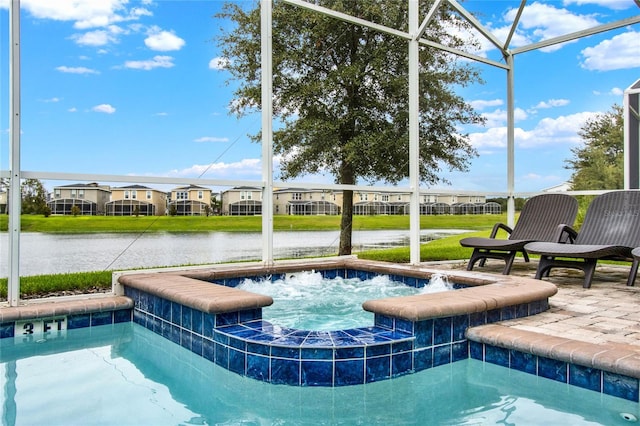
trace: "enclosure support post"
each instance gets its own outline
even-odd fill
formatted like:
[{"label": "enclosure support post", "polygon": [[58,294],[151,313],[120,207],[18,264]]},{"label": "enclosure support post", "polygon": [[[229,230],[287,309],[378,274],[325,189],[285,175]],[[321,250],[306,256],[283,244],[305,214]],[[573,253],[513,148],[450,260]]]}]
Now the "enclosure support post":
[{"label": "enclosure support post", "polygon": [[261,0],[260,6],[261,10],[261,108],[262,124],[261,128],[262,138],[262,177],[263,181],[262,194],[262,262],[269,265],[273,263],[273,145],[273,139],[272,116],[273,112],[272,97],[273,92],[272,79],[272,0]]},{"label": "enclosure support post", "polygon": [[419,41],[419,9],[417,0],[410,0],[408,13],[409,21],[409,32],[411,36],[408,49],[409,107],[409,177],[411,193],[410,204],[410,263],[416,265],[420,263],[420,216],[419,205],[420,187],[419,164]]},{"label": "enclosure support post", "polygon": [[624,189],[640,189],[640,80],[638,80],[631,86],[625,90],[623,101],[624,139]]},{"label": "enclosure support post", "polygon": [[514,164],[515,154],[515,132],[514,103],[514,58],[512,54],[507,54],[505,59],[508,66],[507,73],[507,190],[508,194],[507,201],[507,223],[512,228],[515,224],[514,175],[515,166]]},{"label": "enclosure support post", "polygon": [[8,284],[8,300],[10,307],[19,305],[20,283],[19,267],[21,215],[20,160],[20,149],[21,109],[20,102],[21,98],[20,87],[20,0],[12,0],[10,6],[10,78],[10,141],[9,154],[10,168],[9,207],[9,220],[8,229],[9,233]]}]

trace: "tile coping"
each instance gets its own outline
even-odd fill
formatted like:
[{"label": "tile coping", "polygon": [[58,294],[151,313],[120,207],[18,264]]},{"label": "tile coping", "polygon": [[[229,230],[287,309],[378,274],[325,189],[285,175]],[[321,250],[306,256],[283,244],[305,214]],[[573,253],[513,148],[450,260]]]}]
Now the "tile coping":
[{"label": "tile coping", "polygon": [[518,329],[494,323],[468,328],[465,336],[470,340],[489,345],[509,349],[579,365],[619,374],[640,379],[640,351],[632,349],[629,345],[611,343],[597,344],[561,337],[542,334],[532,331]]},{"label": "tile coping", "polygon": [[[223,265],[191,270],[121,275],[117,280],[120,284],[153,294],[211,314],[224,313],[265,307],[274,303],[271,297],[211,283],[217,279],[241,276],[261,276],[280,273],[343,268],[393,275],[400,275],[419,278],[428,278],[443,271],[422,266],[402,265],[349,258],[345,259],[330,258],[301,261],[278,262],[268,267],[261,263]],[[492,275],[474,272],[457,271],[447,273],[451,281],[469,286],[456,291],[372,300],[364,303],[363,309],[375,313],[413,321],[487,311],[549,298],[557,293],[557,287],[552,283],[528,278]]]},{"label": "tile coping", "polygon": [[124,296],[105,295],[98,297],[87,297],[67,298],[59,300],[47,299],[47,302],[39,301],[27,301],[22,305],[15,307],[0,307],[0,323],[12,322],[31,319],[101,312],[115,311],[133,308],[134,304],[130,298]]}]

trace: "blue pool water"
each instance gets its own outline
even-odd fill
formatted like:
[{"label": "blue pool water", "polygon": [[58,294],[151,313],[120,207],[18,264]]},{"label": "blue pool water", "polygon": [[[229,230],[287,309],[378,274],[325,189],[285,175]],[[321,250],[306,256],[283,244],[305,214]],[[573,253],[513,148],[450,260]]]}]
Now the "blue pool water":
[{"label": "blue pool water", "polygon": [[639,415],[638,404],[473,360],[461,361],[390,380],[363,385],[333,388],[288,386],[268,384],[234,374],[135,324],[124,323],[67,331],[63,338],[26,344],[14,339],[1,339],[0,344],[0,407],[3,425],[100,425],[174,425],[178,424],[273,425],[392,425],[396,424],[465,425],[503,424],[518,425],[550,424],[555,425],[628,425],[621,414]]},{"label": "blue pool water", "polygon": [[362,303],[368,300],[452,290],[452,287],[444,276],[433,276],[427,286],[417,288],[392,280],[388,275],[379,275],[369,279],[334,277],[336,278],[324,278],[320,272],[306,271],[288,275],[281,279],[245,279],[237,288],[252,292],[271,296],[274,300],[274,304],[263,309],[263,319],[280,326],[306,330],[331,331],[370,326],[374,321],[374,315],[362,309]]}]

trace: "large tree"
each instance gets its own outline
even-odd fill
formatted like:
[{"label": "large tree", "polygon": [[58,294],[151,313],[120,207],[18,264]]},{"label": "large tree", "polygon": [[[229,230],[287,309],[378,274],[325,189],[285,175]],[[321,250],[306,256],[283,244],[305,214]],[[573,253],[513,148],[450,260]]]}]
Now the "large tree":
[{"label": "large tree", "polygon": [[[382,181],[395,184],[409,176],[408,142],[409,124],[408,91],[408,41],[362,26],[348,23],[275,0],[273,10],[273,112],[281,122],[274,134],[274,154],[283,156],[280,165],[281,178],[286,180],[306,174],[329,173],[340,185]],[[477,71],[465,62],[457,62],[454,57],[437,49],[421,47],[419,88],[420,156],[420,179],[423,184],[445,182],[439,175],[442,169],[467,170],[469,158],[476,155],[467,137],[458,131],[460,124],[482,123],[482,118],[454,92],[454,86],[463,86],[480,81]],[[217,17],[235,23],[231,30],[221,29],[218,41],[225,59],[224,66],[238,83],[231,110],[240,115],[260,107],[261,98],[260,63],[260,10],[257,2],[252,9],[244,9],[236,3],[226,3]],[[312,3],[393,28],[407,31],[408,13],[406,0],[317,0]],[[425,33],[425,37],[455,48],[463,48],[463,41],[451,35],[453,27],[465,25],[443,9]],[[353,191],[344,191],[339,255],[351,254]],[[421,2],[422,17],[432,2]],[[260,135],[253,135],[254,140],[259,140]]]},{"label": "large tree", "polygon": [[579,133],[584,143],[583,145],[572,149],[573,158],[566,160],[567,168],[573,170],[571,178],[571,186],[573,190],[618,189],[624,188],[624,127],[623,108],[615,104],[610,111],[596,115],[586,121]]},{"label": "large tree", "polygon": [[42,183],[37,179],[26,179],[22,182],[21,189],[22,204],[21,209],[23,214],[41,214],[45,213],[47,207],[46,202],[46,191]]}]

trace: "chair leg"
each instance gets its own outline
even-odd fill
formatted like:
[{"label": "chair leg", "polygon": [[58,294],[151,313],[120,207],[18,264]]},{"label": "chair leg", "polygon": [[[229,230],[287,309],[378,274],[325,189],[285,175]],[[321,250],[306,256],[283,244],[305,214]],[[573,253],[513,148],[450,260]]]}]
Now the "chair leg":
[{"label": "chair leg", "polygon": [[467,271],[469,271],[473,270],[474,264],[479,260],[482,262],[478,265],[483,267],[484,258],[480,256],[480,254],[479,249],[474,249],[474,250],[471,256],[467,265]]},{"label": "chair leg", "polygon": [[640,261],[640,259],[634,257],[634,258],[628,278],[627,282],[627,286],[634,286],[637,273]]},{"label": "chair leg", "polygon": [[597,259],[585,259],[584,268],[585,276],[583,286],[583,288],[590,288],[595,270],[596,269]]},{"label": "chair leg", "polygon": [[[548,278],[550,274],[551,268],[552,270],[551,266],[549,266],[546,270],[543,276]],[[553,264],[552,263],[555,259],[554,257],[550,257],[548,258],[547,258],[545,263],[548,263],[549,265]]]},{"label": "chair leg", "polygon": [[529,257],[527,252],[525,251],[527,250],[522,250],[523,257],[525,262],[529,262]]},{"label": "chair leg", "polygon": [[508,256],[505,257],[505,266],[502,273],[504,275],[509,275],[511,268],[515,258],[517,252],[515,251],[511,251],[513,252],[509,252]]},{"label": "chair leg", "polygon": [[536,272],[535,279],[542,279],[542,277],[548,277],[549,275],[550,270],[552,266],[547,257],[542,255],[541,254],[540,258]]}]

